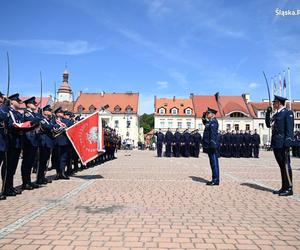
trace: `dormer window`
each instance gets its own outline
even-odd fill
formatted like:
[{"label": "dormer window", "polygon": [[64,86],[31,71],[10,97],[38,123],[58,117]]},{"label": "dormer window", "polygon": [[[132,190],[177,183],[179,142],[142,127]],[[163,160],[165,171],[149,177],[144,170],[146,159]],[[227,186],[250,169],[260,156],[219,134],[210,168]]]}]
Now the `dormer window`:
[{"label": "dormer window", "polygon": [[91,105],[89,108],[89,112],[91,113],[95,112],[96,109],[95,106]]},{"label": "dormer window", "polygon": [[176,108],[172,108],[171,111],[172,116],[173,115],[177,115],[178,113],[178,109]]},{"label": "dormer window", "polygon": [[126,112],[129,113],[133,112],[133,108],[131,106],[127,106],[126,108]]},{"label": "dormer window", "polygon": [[165,108],[161,108],[158,110],[160,115],[164,115],[166,111]]},{"label": "dormer window", "polygon": [[114,112],[120,112],[121,111],[121,107],[118,105],[114,107]]},{"label": "dormer window", "polygon": [[84,109],[82,105],[79,105],[77,109],[78,113],[82,114],[80,113],[82,113]]},{"label": "dormer window", "polygon": [[185,114],[188,115],[192,115],[192,109],[191,108],[187,108],[185,111]]}]

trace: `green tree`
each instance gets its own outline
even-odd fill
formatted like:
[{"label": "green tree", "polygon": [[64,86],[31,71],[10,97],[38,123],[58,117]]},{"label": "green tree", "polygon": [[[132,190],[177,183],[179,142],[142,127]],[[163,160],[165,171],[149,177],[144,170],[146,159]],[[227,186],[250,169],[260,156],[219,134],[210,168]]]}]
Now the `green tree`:
[{"label": "green tree", "polygon": [[144,113],[144,114],[140,116],[140,127],[143,127],[144,131],[145,135],[146,134],[151,131],[154,127],[154,114],[148,114]]}]

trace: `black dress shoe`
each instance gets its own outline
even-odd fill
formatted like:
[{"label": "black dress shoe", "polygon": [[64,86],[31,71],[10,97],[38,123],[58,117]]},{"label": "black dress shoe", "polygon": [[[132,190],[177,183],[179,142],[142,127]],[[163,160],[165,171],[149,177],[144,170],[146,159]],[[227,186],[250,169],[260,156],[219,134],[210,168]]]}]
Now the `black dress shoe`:
[{"label": "black dress shoe", "polygon": [[35,189],[40,187],[38,184],[31,182],[28,184],[33,187]]},{"label": "black dress shoe", "polygon": [[275,190],[274,189],[273,194],[278,194],[284,190],[280,189],[279,190]]},{"label": "black dress shoe", "polygon": [[6,197],[16,196],[16,193],[14,191],[10,190],[5,190],[3,193],[3,195],[8,196]]},{"label": "black dress shoe", "polygon": [[22,187],[23,190],[33,190],[34,189],[31,185],[27,183],[28,184],[23,184]]},{"label": "black dress shoe", "polygon": [[48,183],[47,180],[41,179],[39,180],[38,181],[37,179],[36,184],[41,185],[46,185]]},{"label": "black dress shoe", "polygon": [[293,190],[292,189],[288,189],[286,190],[282,190],[279,194],[279,196],[292,196],[293,194]]},{"label": "black dress shoe", "polygon": [[22,194],[22,191],[13,187],[11,190],[15,193],[17,194],[15,195],[19,195]]},{"label": "black dress shoe", "polygon": [[6,200],[6,196],[4,194],[0,193],[0,200]]},{"label": "black dress shoe", "polygon": [[60,175],[60,179],[67,180],[71,179],[63,173]]},{"label": "black dress shoe", "polygon": [[52,180],[50,179],[44,178],[45,182],[50,183],[52,183]]},{"label": "black dress shoe", "polygon": [[211,186],[219,185],[219,182],[209,181],[211,182],[207,182],[206,185]]}]

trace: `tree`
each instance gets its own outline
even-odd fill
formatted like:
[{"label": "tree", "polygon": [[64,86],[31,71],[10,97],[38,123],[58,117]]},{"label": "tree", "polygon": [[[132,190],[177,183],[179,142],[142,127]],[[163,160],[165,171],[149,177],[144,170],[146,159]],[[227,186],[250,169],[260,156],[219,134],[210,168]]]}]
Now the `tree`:
[{"label": "tree", "polygon": [[144,134],[146,134],[151,131],[154,127],[154,114],[148,114],[144,113],[144,114],[140,116],[140,126],[143,127],[144,131]]}]

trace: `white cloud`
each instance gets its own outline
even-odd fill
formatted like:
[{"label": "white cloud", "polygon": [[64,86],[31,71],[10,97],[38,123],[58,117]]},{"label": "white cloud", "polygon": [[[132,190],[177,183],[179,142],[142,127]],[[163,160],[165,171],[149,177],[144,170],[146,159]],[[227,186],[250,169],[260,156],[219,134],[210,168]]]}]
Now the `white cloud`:
[{"label": "white cloud", "polygon": [[12,46],[28,48],[34,49],[41,53],[50,54],[73,55],[77,55],[89,53],[105,48],[95,45],[93,45],[86,41],[82,40],[65,41],[59,40],[48,40],[38,39],[34,40],[30,39],[31,40],[0,40],[0,45],[5,46]]},{"label": "white cloud", "polygon": [[169,83],[165,81],[158,81],[156,84],[158,85],[158,89],[164,89],[168,87],[169,85]]},{"label": "white cloud", "polygon": [[253,82],[249,84],[249,88],[254,89],[258,87],[260,85],[257,83]]}]

